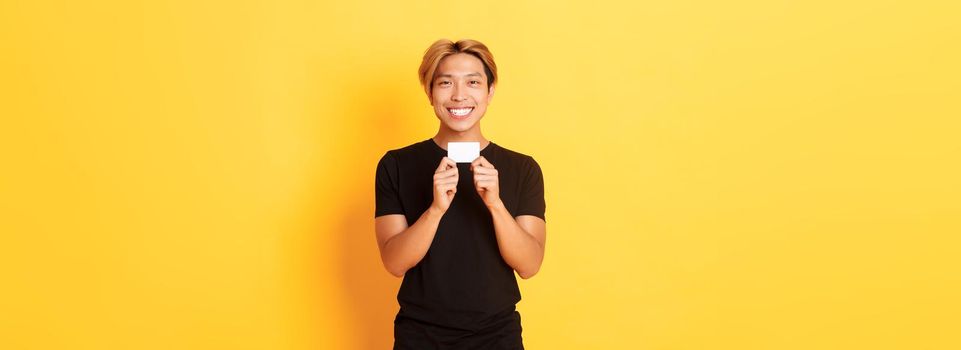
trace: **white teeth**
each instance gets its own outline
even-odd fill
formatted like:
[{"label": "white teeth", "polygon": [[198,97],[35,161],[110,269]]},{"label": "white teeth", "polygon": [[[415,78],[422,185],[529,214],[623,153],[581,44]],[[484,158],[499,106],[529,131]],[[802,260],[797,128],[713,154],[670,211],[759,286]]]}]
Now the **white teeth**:
[{"label": "white teeth", "polygon": [[461,109],[449,109],[449,110],[453,115],[458,116],[464,116],[471,112],[473,108],[465,108]]}]

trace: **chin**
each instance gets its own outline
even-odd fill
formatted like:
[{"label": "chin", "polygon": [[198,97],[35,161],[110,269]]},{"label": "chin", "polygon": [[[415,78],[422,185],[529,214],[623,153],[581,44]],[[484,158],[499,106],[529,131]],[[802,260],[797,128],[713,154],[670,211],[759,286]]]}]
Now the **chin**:
[{"label": "chin", "polygon": [[476,122],[470,124],[447,121],[446,120],[445,124],[448,128],[454,131],[460,132],[464,132],[469,130],[473,128],[476,124]]}]

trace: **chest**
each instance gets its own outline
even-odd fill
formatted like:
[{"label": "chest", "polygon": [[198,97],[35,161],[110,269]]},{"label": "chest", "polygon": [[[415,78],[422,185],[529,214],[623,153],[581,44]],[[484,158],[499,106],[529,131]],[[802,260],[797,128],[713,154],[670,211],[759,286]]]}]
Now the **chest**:
[{"label": "chest", "polygon": [[[413,224],[420,216],[433,202],[433,177],[437,164],[424,163],[401,172],[399,179],[400,196],[409,224]],[[522,187],[522,170],[506,161],[491,159],[498,172],[499,197],[510,213],[515,213],[520,198]],[[457,206],[462,209],[469,208],[475,210],[487,210],[474,185],[474,176],[469,163],[458,163],[458,189],[450,208]]]}]

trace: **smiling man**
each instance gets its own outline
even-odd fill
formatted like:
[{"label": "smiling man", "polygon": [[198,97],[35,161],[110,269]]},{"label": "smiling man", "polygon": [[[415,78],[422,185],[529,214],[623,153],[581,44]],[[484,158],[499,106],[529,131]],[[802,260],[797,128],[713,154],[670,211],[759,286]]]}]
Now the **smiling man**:
[{"label": "smiling man", "polygon": [[[419,71],[420,80],[439,121],[439,130],[434,137],[404,147],[387,151],[377,163],[375,185],[375,232],[383,264],[390,274],[404,278],[397,296],[400,309],[394,321],[394,349],[523,349],[521,320],[515,304],[521,299],[515,273],[526,280],[536,274],[544,258],[546,235],[544,187],[543,175],[537,162],[530,156],[507,149],[486,139],[481,132],[480,122],[494,94],[497,72],[493,57],[486,46],[475,40],[453,41],[441,39],[426,49]],[[456,163],[446,156],[447,142],[479,142],[481,155],[470,163]]]}]

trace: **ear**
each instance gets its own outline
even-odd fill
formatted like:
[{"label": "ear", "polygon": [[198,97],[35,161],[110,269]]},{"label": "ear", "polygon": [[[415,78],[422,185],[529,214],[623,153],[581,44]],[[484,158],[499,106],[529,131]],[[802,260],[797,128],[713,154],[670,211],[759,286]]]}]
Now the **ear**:
[{"label": "ear", "polygon": [[497,85],[491,85],[490,89],[489,90],[488,97],[488,101],[492,100],[494,94],[494,90],[496,86]]}]

